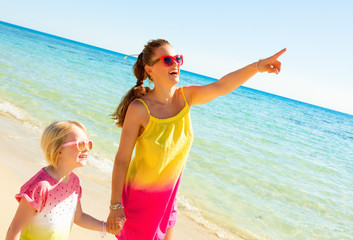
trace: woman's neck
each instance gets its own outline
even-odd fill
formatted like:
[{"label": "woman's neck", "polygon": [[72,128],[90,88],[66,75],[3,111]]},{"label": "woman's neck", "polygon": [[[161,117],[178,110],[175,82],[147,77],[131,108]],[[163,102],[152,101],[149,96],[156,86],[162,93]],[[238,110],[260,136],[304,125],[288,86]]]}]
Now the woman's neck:
[{"label": "woman's neck", "polygon": [[153,96],[155,102],[158,102],[159,104],[168,105],[173,103],[174,96],[176,89],[176,87],[174,86],[170,87],[160,86],[155,86],[151,92]]}]

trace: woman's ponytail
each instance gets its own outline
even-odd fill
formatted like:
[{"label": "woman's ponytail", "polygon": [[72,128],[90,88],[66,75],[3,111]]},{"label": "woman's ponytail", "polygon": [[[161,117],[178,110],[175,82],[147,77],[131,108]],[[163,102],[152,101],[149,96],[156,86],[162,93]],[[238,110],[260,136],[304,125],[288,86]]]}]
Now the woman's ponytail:
[{"label": "woman's ponytail", "polygon": [[144,48],[142,52],[138,56],[136,62],[133,67],[133,72],[137,80],[136,85],[130,89],[127,93],[123,98],[116,110],[111,116],[116,122],[115,124],[120,127],[122,127],[124,122],[125,117],[128,107],[133,100],[141,97],[150,91],[151,91],[150,87],[143,86],[144,80],[148,78],[152,80],[145,70],[145,65],[151,64],[154,51],[154,49],[167,44],[170,45],[168,41],[161,39],[156,39],[158,40],[153,40],[147,43]]}]

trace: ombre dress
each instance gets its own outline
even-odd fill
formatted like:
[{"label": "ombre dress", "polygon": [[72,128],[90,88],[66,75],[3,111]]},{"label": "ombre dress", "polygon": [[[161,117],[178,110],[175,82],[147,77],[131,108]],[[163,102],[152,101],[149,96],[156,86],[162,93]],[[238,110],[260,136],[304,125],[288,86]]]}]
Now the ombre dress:
[{"label": "ombre dress", "polygon": [[172,117],[164,119],[159,119],[151,115],[147,106],[143,100],[139,99],[145,106],[150,116],[149,121],[144,131],[137,139],[135,151],[135,155],[130,164],[128,169],[122,197],[126,219],[125,223],[120,236],[116,236],[120,240],[160,240],[164,239],[167,229],[176,225],[176,195],[182,174],[193,139],[193,133],[190,118],[190,109],[182,89],[180,88],[185,102],[184,108],[176,115]]}]

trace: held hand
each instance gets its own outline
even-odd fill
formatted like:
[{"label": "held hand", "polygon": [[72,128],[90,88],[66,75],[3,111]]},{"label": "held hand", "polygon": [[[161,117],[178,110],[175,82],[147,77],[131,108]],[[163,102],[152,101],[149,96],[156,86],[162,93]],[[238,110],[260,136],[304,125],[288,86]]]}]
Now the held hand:
[{"label": "held hand", "polygon": [[120,235],[121,233],[121,231],[126,220],[124,210],[122,207],[121,209],[113,210],[110,211],[107,221],[106,227],[108,232],[115,235]]},{"label": "held hand", "polygon": [[265,59],[261,59],[257,64],[257,68],[259,72],[263,72],[274,73],[278,74],[280,72],[281,68],[281,62],[277,60],[285,51],[286,53],[286,48],[283,49],[272,56]]}]

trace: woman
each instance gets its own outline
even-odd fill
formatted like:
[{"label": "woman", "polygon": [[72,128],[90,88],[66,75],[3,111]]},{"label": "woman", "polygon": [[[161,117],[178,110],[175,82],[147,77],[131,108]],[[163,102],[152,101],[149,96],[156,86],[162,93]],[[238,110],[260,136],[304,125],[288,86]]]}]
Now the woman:
[{"label": "woman", "polygon": [[[119,240],[148,240],[173,239],[173,233],[176,220],[176,195],[181,177],[193,138],[193,134],[189,114],[190,106],[197,104],[204,104],[233,91],[258,72],[279,73],[281,68],[281,63],[276,59],[286,51],[286,48],[268,58],[260,60],[234,72],[228,74],[217,81],[206,85],[193,85],[182,87],[175,86],[179,81],[180,67],[183,63],[183,55],[178,55],[166,40],[158,39],[148,42],[143,51],[138,57],[133,69],[137,81],[136,86],[131,89],[123,99],[113,116],[122,130],[119,148],[114,163],[112,178],[111,210],[107,222],[109,229],[116,229],[115,234]],[[142,82],[148,78],[154,82],[154,88],[144,87]],[[132,152],[136,145],[134,157],[131,162]]]}]

